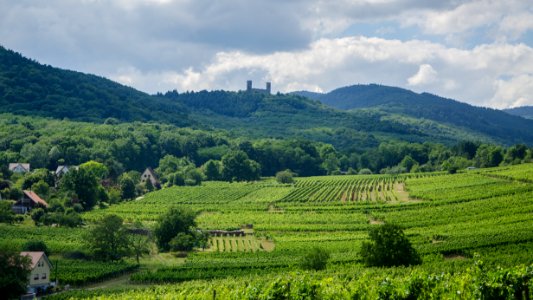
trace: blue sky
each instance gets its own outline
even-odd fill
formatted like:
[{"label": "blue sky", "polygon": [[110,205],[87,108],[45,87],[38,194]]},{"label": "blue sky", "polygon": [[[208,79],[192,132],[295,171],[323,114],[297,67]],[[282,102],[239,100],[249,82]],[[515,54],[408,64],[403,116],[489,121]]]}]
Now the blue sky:
[{"label": "blue sky", "polygon": [[0,0],[0,44],[46,64],[104,76],[149,93],[175,89],[179,91],[211,89],[239,90],[244,88],[246,79],[252,79],[256,85],[263,86],[265,81],[272,81],[272,90],[284,92],[303,90],[326,92],[339,87],[355,84],[376,83],[436,94],[480,106],[503,108],[533,104],[533,0],[424,1],[420,0],[269,0],[234,0],[216,1],[194,0],[56,0],[39,1],[27,0]]}]

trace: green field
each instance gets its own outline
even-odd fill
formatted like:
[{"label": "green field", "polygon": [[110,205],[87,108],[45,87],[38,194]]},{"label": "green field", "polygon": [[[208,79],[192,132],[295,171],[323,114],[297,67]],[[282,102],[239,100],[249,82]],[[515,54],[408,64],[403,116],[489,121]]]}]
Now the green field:
[{"label": "green field", "polygon": [[[158,216],[173,206],[187,206],[199,212],[198,226],[206,230],[222,230],[239,228],[245,224],[253,224],[253,232],[241,237],[212,237],[209,241],[210,248],[189,253],[186,259],[161,258],[161,254],[154,253],[142,260],[140,268],[131,275],[130,282],[137,286],[148,286],[132,293],[127,283],[118,289],[65,293],[54,297],[91,297],[103,295],[104,299],[137,298],[212,298],[213,292],[222,298],[258,298],[273,299],[272,294],[319,293],[325,298],[348,298],[360,293],[369,299],[381,293],[404,295],[417,283],[446,299],[459,291],[473,297],[498,285],[502,288],[519,281],[533,289],[533,260],[533,164],[517,166],[476,170],[458,174],[357,175],[299,178],[291,185],[282,185],[270,180],[248,183],[207,182],[197,187],[174,187],[147,194],[144,198],[85,213],[83,218],[89,224],[108,214],[117,214],[129,222],[140,221],[152,227]],[[363,267],[358,253],[362,242],[368,238],[368,230],[386,221],[404,226],[406,234],[422,257],[423,263],[417,267],[384,269]],[[0,244],[16,247],[29,238],[39,238],[48,243],[56,258],[66,252],[83,250],[82,234],[85,228],[72,229],[15,225],[1,225]],[[299,269],[300,260],[313,245],[323,247],[332,254],[326,271],[310,272]],[[132,261],[126,261],[96,279],[82,279],[73,270],[70,282],[66,274],[59,277],[66,282],[83,283],[103,279],[120,272],[132,270]],[[161,283],[172,283],[172,285],[152,286]],[[81,268],[88,262],[78,262]]]}]

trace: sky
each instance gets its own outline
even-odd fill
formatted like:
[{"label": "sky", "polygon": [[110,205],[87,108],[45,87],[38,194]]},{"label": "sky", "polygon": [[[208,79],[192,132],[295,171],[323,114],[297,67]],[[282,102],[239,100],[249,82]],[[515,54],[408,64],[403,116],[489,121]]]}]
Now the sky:
[{"label": "sky", "polygon": [[405,88],[418,92],[426,92],[484,107],[503,108],[533,105],[533,0],[434,0],[118,0],[0,0],[0,45],[48,65],[99,75],[151,94],[175,89],[179,92],[206,90],[240,90],[245,88],[247,79],[254,80],[254,87],[264,87],[265,81],[271,81],[273,91],[286,92],[301,90],[325,92],[348,85],[374,83]]}]

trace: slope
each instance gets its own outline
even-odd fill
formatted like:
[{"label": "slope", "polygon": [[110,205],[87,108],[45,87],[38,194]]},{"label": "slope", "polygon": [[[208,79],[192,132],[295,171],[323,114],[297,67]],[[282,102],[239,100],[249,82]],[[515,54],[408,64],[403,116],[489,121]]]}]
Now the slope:
[{"label": "slope", "polygon": [[84,121],[101,122],[108,118],[115,118],[122,121],[148,121],[157,120],[178,125],[191,124],[187,117],[186,109],[181,105],[160,97],[154,97],[104,78],[72,71],[64,70],[41,64],[35,61],[28,59],[17,53],[0,46],[0,112],[7,112],[26,115],[36,115],[57,118],[66,118]]},{"label": "slope", "polygon": [[473,106],[453,100],[426,93],[419,94],[403,89],[372,84],[370,85],[356,85],[337,89],[325,94],[305,94],[328,105],[339,109],[350,110],[365,108],[375,108],[390,113],[404,115],[419,119],[426,119],[476,132],[493,137],[497,141],[507,144],[522,143],[533,144],[533,121],[513,116],[498,110]]},{"label": "slope", "polygon": [[519,107],[506,109],[502,110],[512,115],[519,116],[528,119],[533,119],[533,106],[522,106],[524,107]]}]

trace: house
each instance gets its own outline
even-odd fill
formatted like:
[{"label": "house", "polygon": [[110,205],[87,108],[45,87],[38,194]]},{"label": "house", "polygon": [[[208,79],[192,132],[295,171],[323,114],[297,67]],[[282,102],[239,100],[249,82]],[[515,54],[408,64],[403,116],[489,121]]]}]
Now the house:
[{"label": "house", "polygon": [[52,265],[45,253],[41,251],[42,252],[21,252],[20,255],[23,256],[28,256],[31,260],[31,271],[30,275],[28,279],[28,292],[35,293],[46,290],[50,285],[50,277],[51,273]]},{"label": "house", "polygon": [[76,169],[76,170],[80,167],[76,166],[60,165],[56,168],[55,175],[58,179],[67,173],[71,170]]},{"label": "house", "polygon": [[151,167],[149,167],[145,169],[141,176],[141,182],[144,183],[149,180],[153,186],[159,189],[161,186],[157,176],[154,171]]},{"label": "house", "polygon": [[13,172],[14,173],[25,173],[30,172],[30,164],[28,163],[9,163],[9,170]]},{"label": "house", "polygon": [[14,204],[12,209],[16,213],[22,214],[27,212],[34,208],[39,207],[46,208],[48,207],[48,203],[37,195],[36,193],[32,191],[24,190],[23,192],[23,196]]}]

